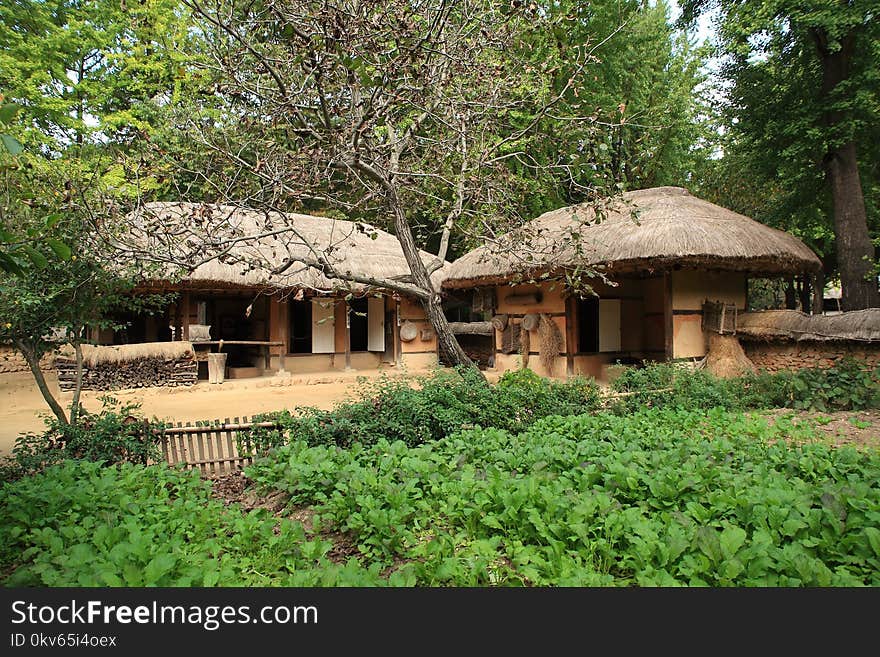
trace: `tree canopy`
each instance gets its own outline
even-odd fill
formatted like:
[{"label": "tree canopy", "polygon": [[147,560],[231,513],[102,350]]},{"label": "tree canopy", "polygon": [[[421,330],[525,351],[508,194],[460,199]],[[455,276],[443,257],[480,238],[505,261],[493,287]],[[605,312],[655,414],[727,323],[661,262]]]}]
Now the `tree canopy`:
[{"label": "tree canopy", "polygon": [[684,19],[715,9],[719,48],[723,58],[720,72],[725,82],[721,112],[723,135],[720,142],[724,157],[710,164],[703,185],[714,200],[800,236],[822,256],[827,273],[841,276],[845,309],[878,306],[874,243],[879,236],[878,193],[880,84],[880,23],[876,1],[817,0],[797,2],[782,0],[755,2],[694,0],[683,4]]}]

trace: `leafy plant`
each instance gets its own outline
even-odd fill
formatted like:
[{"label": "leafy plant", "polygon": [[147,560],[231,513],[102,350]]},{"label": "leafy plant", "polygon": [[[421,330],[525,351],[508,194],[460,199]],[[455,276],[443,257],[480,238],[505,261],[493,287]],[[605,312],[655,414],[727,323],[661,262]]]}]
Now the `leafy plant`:
[{"label": "leafy plant", "polygon": [[520,430],[549,415],[583,413],[597,408],[599,399],[598,385],[586,379],[574,379],[566,383],[552,381],[525,370],[505,374],[495,387],[487,385],[477,373],[468,368],[442,372],[414,380],[382,378],[372,382],[363,381],[356,399],[339,405],[332,411],[304,408],[292,413],[287,411],[265,415],[260,419],[275,419],[283,428],[279,430],[265,429],[248,432],[257,454],[291,441],[304,441],[311,445],[332,445],[348,447],[354,444],[374,444],[380,440],[399,440],[410,446],[439,439],[461,430],[478,426]]},{"label": "leafy plant", "polygon": [[63,424],[56,418],[52,416],[46,418],[47,429],[42,434],[26,433],[17,438],[11,457],[6,459],[2,466],[3,479],[13,479],[38,472],[47,467],[68,459],[80,459],[112,464],[125,462],[143,464],[159,457],[159,440],[163,424],[156,422],[151,422],[139,415],[140,404],[122,404],[112,397],[106,396],[101,398],[104,405],[99,413],[92,413],[82,410],[79,422],[75,425]]},{"label": "leafy plant", "polygon": [[634,412],[643,407],[707,408],[718,407],[733,410],[786,407],[798,409],[826,411],[839,410],[857,410],[880,407],[880,368],[871,369],[863,362],[852,359],[842,359],[830,368],[815,368],[773,373],[762,372],[731,379],[719,379],[702,370],[693,371],[674,364],[655,364],[642,368],[629,368],[612,383],[613,391],[631,393],[616,401],[611,407],[618,413]]},{"label": "leafy plant", "polygon": [[64,461],[38,475],[7,484],[0,490],[0,521],[5,529],[0,540],[0,557],[7,586],[176,586],[343,585],[373,585],[383,583],[375,569],[331,562],[326,556],[333,543],[306,535],[300,523],[273,520],[265,510],[244,514],[237,508],[226,508],[220,501],[211,499],[208,483],[200,480],[197,473],[172,470],[165,465],[146,467],[128,463],[108,468],[86,461]]},{"label": "leafy plant", "polygon": [[295,442],[253,465],[247,473],[262,485],[288,492],[293,504],[314,506],[316,526],[353,536],[364,559],[383,568],[406,567],[417,583],[427,585],[589,585],[814,586],[880,584],[880,536],[875,529],[880,518],[880,456],[809,442],[814,433],[810,426],[727,412],[656,409],[621,417],[608,414],[545,418],[518,435],[496,429],[471,429],[414,447],[384,439],[371,446],[357,444],[348,449]]}]

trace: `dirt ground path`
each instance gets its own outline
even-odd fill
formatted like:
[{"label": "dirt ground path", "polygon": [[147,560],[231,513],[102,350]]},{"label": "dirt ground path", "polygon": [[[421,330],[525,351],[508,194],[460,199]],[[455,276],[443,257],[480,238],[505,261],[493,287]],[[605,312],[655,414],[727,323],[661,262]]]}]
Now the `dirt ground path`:
[{"label": "dirt ground path", "polygon": [[[256,379],[228,380],[219,385],[202,382],[193,387],[165,389],[157,388],[116,391],[112,393],[88,391],[83,393],[83,406],[90,411],[99,411],[102,405],[99,397],[109,394],[123,403],[140,402],[142,414],[147,417],[178,421],[213,420],[305,406],[313,406],[328,409],[356,392],[358,385],[358,377],[377,378],[381,372],[376,371],[343,372],[297,378],[267,377]],[[47,406],[29,373],[0,373],[0,455],[9,454],[18,435],[24,432],[40,432],[44,427],[42,418],[49,414]],[[70,404],[71,393],[65,393],[61,395],[62,403]],[[58,394],[57,381],[53,376],[49,381],[54,392]],[[403,372],[385,370],[387,376],[400,376]],[[409,372],[415,375],[425,372]]]}]

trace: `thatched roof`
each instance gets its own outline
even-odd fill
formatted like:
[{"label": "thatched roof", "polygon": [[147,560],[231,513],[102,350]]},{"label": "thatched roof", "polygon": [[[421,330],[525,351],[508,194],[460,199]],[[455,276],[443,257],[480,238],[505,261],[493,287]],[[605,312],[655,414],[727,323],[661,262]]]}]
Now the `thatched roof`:
[{"label": "thatched roof", "polygon": [[[209,254],[210,245],[202,250],[200,239],[191,237],[186,230],[162,233],[166,226],[209,225],[212,235],[221,240],[229,237],[260,236],[256,239],[243,239],[235,244],[222,259],[214,259],[199,265],[182,280],[191,287],[262,287],[288,289],[297,288],[330,291],[346,287],[364,289],[367,284],[351,285],[343,282],[348,274],[373,279],[385,279],[408,276],[410,271],[396,237],[366,224],[296,213],[264,213],[231,206],[178,202],[153,202],[146,204],[132,215],[136,228],[119,240],[130,245],[134,240],[144,252],[143,262],[150,262],[150,256],[173,260],[194,249],[197,255]],[[320,254],[341,274],[339,279],[330,279],[318,269],[296,263],[282,273],[272,274],[270,270],[280,266],[286,261],[304,257],[316,261]],[[165,281],[165,274],[172,276],[173,270],[169,267],[165,273],[151,273],[149,278],[154,281]],[[423,263],[436,261],[436,256],[421,251]],[[440,274],[435,271],[434,277],[439,287]],[[264,263],[253,268],[247,263]],[[292,230],[278,231],[289,226]],[[264,236],[273,230],[276,234]]]},{"label": "thatched roof", "polygon": [[737,319],[737,334],[740,338],[748,340],[839,341],[880,342],[880,307],[831,315],[810,315],[794,310],[773,310],[738,314]]},{"label": "thatched roof", "polygon": [[444,269],[444,287],[468,287],[572,269],[579,266],[604,267],[607,274],[628,273],[646,273],[679,267],[740,271],[769,276],[819,270],[821,264],[816,255],[796,237],[691,195],[687,190],[675,187],[661,187],[625,193],[620,199],[610,201],[598,220],[594,205],[583,204],[550,211],[498,240],[471,251]]}]

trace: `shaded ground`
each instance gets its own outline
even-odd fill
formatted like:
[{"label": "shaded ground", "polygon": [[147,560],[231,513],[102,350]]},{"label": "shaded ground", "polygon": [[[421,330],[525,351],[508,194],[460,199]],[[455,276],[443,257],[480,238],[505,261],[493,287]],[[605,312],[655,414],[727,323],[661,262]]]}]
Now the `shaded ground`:
[{"label": "shaded ground", "polygon": [[[124,403],[139,403],[145,417],[173,421],[213,420],[253,415],[259,413],[308,406],[329,409],[336,403],[354,394],[359,376],[374,378],[381,374],[378,370],[306,375],[294,378],[267,377],[256,379],[228,380],[219,385],[202,382],[192,387],[135,389],[111,392],[85,391],[82,397],[84,407],[89,411],[98,412],[102,405],[100,398],[107,394]],[[43,418],[48,414],[48,408],[29,373],[0,373],[0,455],[9,454],[18,435],[25,432],[41,432],[44,428]],[[57,380],[53,374],[47,374],[51,388],[58,398]],[[403,370],[388,369],[381,371],[391,376],[403,375]],[[61,393],[61,404],[69,404],[72,393]],[[414,375],[426,373],[410,371]]]},{"label": "shaded ground", "polygon": [[811,411],[796,411],[789,409],[776,409],[774,410],[761,412],[760,415],[771,418],[771,422],[790,422],[795,425],[807,424],[814,427],[819,431],[822,441],[835,447],[850,445],[859,448],[880,448],[880,410],[856,411],[815,412]]}]

